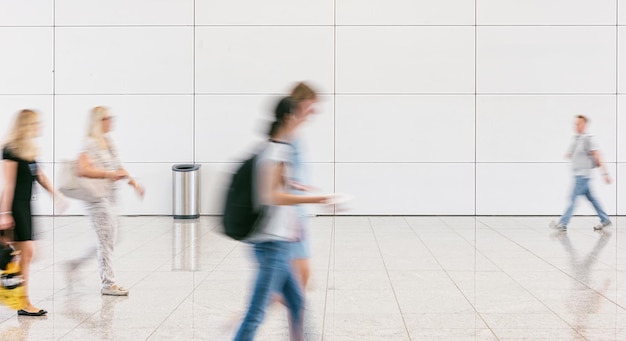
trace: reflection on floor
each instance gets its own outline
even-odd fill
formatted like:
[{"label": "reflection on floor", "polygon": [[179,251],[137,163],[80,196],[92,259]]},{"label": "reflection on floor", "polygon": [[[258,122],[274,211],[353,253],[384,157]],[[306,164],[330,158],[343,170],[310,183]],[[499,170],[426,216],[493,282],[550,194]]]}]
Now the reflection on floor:
[{"label": "reflection on floor", "polygon": [[[614,226],[600,234],[591,230],[596,220],[589,217],[575,217],[567,233],[548,230],[549,217],[321,217],[312,219],[312,280],[307,295],[306,340],[626,340],[626,233],[622,231],[623,218],[614,218]],[[40,217],[35,220],[38,228],[37,254],[32,269],[31,297],[36,305],[49,311],[45,318],[17,317],[14,311],[0,306],[0,340],[231,340],[246,305],[255,267],[248,246],[225,238],[219,232],[219,218],[203,217],[194,221],[175,221],[169,217],[122,217],[119,242],[115,254],[115,268],[118,282],[131,290],[128,297],[105,297],[100,295],[96,261],[92,258],[74,273],[69,271],[68,262],[88,252],[96,239],[86,217]],[[282,306],[271,306],[257,340],[288,340],[286,313]]]}]

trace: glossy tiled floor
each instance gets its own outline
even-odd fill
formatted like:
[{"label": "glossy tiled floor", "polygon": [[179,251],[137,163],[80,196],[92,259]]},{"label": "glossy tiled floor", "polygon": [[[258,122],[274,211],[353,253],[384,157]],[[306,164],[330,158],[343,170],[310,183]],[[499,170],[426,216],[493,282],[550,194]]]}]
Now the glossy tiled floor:
[{"label": "glossy tiled floor", "polygon": [[[312,283],[307,293],[306,332],[309,340],[626,340],[626,235],[621,227],[625,220],[614,218],[615,226],[603,233],[591,231],[596,219],[576,216],[566,234],[547,229],[548,217],[323,217],[312,219]],[[115,255],[115,268],[119,283],[131,289],[130,297],[102,297],[99,292],[99,279],[93,258],[77,272],[68,273],[67,262],[80,256],[93,244],[95,237],[85,217],[37,218],[39,252],[33,266],[31,296],[37,305],[50,311],[46,318],[17,317],[13,311],[0,306],[0,340],[230,340],[246,304],[254,269],[248,246],[226,239],[219,234],[218,218],[204,217],[194,222],[177,222],[168,217],[125,217],[121,219],[121,237]],[[271,307],[257,340],[288,340],[285,308],[276,305]]]}]

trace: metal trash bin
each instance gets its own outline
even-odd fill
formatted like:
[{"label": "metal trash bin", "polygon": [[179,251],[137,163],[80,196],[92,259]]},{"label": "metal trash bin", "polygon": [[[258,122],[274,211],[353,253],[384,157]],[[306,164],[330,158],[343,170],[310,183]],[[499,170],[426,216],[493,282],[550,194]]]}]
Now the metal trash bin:
[{"label": "metal trash bin", "polygon": [[200,175],[199,170],[201,165],[195,164],[179,164],[172,166],[173,176],[172,182],[173,186],[173,217],[176,219],[194,219],[199,217],[199,205],[200,199],[199,195]]}]

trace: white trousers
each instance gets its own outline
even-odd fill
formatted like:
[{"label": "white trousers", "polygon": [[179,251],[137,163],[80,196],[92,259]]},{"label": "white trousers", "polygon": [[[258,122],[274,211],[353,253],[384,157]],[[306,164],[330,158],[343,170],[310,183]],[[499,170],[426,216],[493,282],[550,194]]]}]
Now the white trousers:
[{"label": "white trousers", "polygon": [[117,238],[118,230],[118,218],[113,205],[110,199],[104,197],[101,201],[89,204],[87,208],[96,232],[98,242],[97,257],[100,275],[103,287],[107,288],[116,283],[112,267],[112,262],[114,247]]}]

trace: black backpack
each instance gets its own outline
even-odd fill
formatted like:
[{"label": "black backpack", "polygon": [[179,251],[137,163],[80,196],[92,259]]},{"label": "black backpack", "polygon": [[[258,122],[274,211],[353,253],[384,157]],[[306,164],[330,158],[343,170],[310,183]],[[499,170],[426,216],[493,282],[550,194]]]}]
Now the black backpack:
[{"label": "black backpack", "polygon": [[225,204],[223,214],[223,228],[226,235],[236,240],[242,240],[251,235],[262,221],[266,211],[266,207],[260,206],[255,208],[254,199],[255,191],[256,161],[259,154],[256,154],[245,161],[237,170],[233,176],[226,196]]}]

